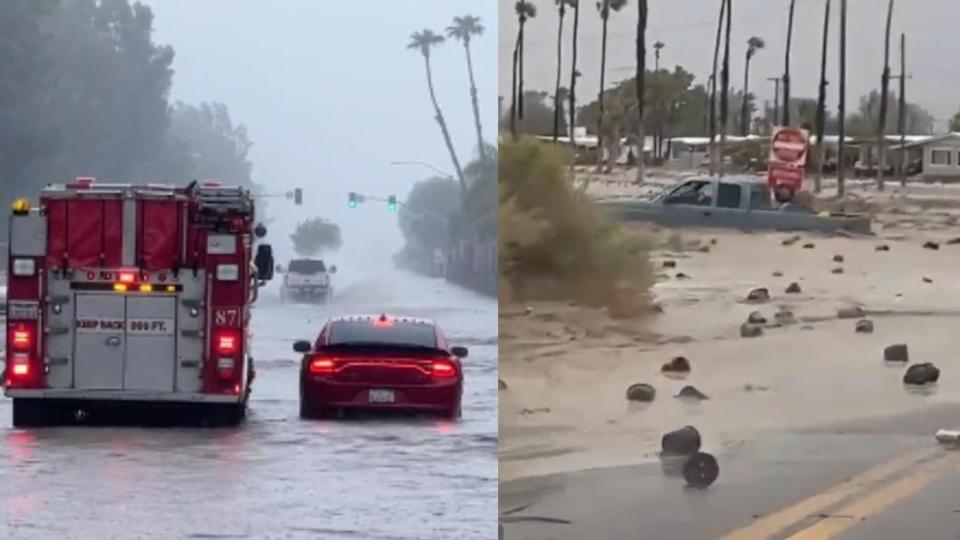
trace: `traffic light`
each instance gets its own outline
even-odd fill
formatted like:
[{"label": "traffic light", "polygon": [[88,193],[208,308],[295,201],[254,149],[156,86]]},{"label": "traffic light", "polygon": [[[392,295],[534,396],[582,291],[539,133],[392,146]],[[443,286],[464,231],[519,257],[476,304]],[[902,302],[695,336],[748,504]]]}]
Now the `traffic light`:
[{"label": "traffic light", "polygon": [[357,193],[353,192],[349,192],[348,204],[349,208],[357,208],[358,204],[358,197]]},{"label": "traffic light", "polygon": [[300,188],[295,188],[294,193],[294,199],[295,205],[302,205],[302,189]]},{"label": "traffic light", "polygon": [[398,204],[397,199],[395,195],[390,195],[388,198],[388,210],[392,212],[396,211],[398,207]]}]

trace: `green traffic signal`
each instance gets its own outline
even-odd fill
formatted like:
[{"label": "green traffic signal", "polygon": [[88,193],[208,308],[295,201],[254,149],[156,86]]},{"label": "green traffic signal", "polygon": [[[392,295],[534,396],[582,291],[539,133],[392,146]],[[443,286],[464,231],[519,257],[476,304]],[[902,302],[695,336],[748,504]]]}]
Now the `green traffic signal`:
[{"label": "green traffic signal", "polygon": [[349,193],[348,202],[348,207],[351,208],[357,208],[358,204],[358,197],[356,193],[352,192]]},{"label": "green traffic signal", "polygon": [[396,196],[391,195],[388,199],[388,209],[393,212],[393,211],[397,211],[398,207],[398,203],[396,197]]}]

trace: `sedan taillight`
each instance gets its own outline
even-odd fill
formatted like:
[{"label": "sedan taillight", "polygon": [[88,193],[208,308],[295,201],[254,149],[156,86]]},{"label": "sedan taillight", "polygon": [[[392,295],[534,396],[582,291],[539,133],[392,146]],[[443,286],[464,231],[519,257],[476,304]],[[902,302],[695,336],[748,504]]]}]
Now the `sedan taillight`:
[{"label": "sedan taillight", "polygon": [[454,363],[448,360],[434,360],[431,365],[431,374],[434,379],[447,379],[457,377],[457,369]]},{"label": "sedan taillight", "polygon": [[314,357],[309,364],[308,369],[311,374],[321,374],[319,375],[331,374],[335,371],[336,363],[334,359],[321,357]]}]

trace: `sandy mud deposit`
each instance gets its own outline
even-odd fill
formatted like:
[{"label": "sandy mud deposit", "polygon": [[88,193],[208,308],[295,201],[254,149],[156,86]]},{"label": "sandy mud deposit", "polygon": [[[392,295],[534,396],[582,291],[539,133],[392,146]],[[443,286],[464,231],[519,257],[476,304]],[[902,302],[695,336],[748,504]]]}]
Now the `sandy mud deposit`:
[{"label": "sandy mud deposit", "polygon": [[[695,425],[704,436],[704,448],[716,451],[736,445],[762,430],[811,428],[838,421],[908,412],[933,404],[960,400],[960,386],[954,365],[960,316],[960,283],[955,273],[960,261],[960,230],[955,226],[960,208],[960,189],[946,186],[912,186],[903,191],[892,183],[883,195],[864,184],[851,184],[852,200],[847,209],[873,212],[875,237],[828,237],[802,233],[800,241],[783,242],[796,235],[785,233],[748,234],[720,229],[652,231],[665,240],[651,260],[658,278],[651,292],[663,310],[642,320],[614,321],[603,312],[559,302],[501,306],[500,318],[500,404],[500,481],[563,471],[637,463],[656,458],[662,434],[687,424]],[[903,386],[907,365],[932,361],[942,372],[938,382],[919,389]],[[644,382],[656,388],[656,398],[650,403],[627,400],[627,387]],[[884,348],[901,343],[909,346],[909,362],[884,362]],[[690,361],[690,373],[664,373],[661,366],[679,355]],[[587,192],[600,196],[632,190],[629,186],[593,183]],[[706,400],[674,398],[688,384],[710,397]],[[769,300],[747,301],[751,289],[767,288]],[[760,336],[741,337],[744,322],[762,329]],[[872,322],[872,331],[856,331],[864,319]]]}]

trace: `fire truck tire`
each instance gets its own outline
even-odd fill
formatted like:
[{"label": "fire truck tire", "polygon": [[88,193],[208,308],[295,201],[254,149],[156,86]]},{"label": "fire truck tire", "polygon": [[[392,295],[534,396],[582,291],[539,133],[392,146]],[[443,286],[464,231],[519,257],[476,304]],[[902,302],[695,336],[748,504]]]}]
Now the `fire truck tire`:
[{"label": "fire truck tire", "polygon": [[209,424],[213,427],[230,427],[238,425],[245,419],[246,413],[246,408],[245,404],[230,404],[228,405],[216,405],[208,412]]},{"label": "fire truck tire", "polygon": [[43,400],[19,398],[13,398],[13,427],[37,427],[48,426],[54,424],[56,420],[56,411],[54,405]]}]

